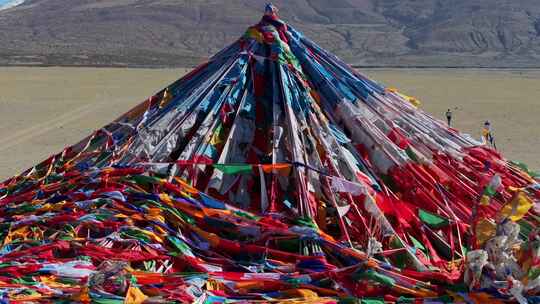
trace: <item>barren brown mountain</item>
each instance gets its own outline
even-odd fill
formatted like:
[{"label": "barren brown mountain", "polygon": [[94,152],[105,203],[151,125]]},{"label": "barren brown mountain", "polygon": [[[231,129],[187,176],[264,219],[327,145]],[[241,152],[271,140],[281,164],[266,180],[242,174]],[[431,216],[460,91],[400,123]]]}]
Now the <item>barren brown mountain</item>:
[{"label": "barren brown mountain", "polygon": [[[525,67],[540,66],[540,0],[300,0],[274,1],[280,8],[282,17],[329,50],[354,65],[375,66],[450,66]],[[0,64],[103,65],[142,66],[183,66],[195,64],[237,38],[247,26],[258,21],[265,0],[27,0],[20,6],[0,11]]]}]

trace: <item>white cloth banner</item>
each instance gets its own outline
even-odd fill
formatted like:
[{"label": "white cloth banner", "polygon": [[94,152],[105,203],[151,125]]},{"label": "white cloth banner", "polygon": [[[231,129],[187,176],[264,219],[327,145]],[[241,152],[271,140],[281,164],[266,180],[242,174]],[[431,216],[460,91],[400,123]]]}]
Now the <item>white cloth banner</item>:
[{"label": "white cloth banner", "polygon": [[331,187],[333,191],[343,193],[349,193],[352,195],[368,194],[368,189],[367,187],[363,185],[358,183],[354,183],[341,178],[336,177],[332,177],[332,180]]},{"label": "white cloth banner", "polygon": [[344,206],[339,206],[337,207],[337,211],[340,217],[344,217],[349,211],[351,207],[351,205],[346,205]]}]

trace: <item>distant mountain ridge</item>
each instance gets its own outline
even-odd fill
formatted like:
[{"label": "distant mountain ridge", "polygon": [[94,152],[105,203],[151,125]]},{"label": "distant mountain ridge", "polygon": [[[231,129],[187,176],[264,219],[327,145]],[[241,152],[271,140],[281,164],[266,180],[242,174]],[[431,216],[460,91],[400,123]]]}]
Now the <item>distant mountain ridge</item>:
[{"label": "distant mountain ridge", "polygon": [[[540,5],[537,0],[341,0],[282,0],[273,2],[280,8],[281,17],[329,50],[353,65],[372,66],[431,66],[540,67]],[[190,66],[198,63],[238,38],[246,27],[258,22],[265,0],[27,0],[22,5],[0,11],[0,64],[74,65],[163,66]]]}]

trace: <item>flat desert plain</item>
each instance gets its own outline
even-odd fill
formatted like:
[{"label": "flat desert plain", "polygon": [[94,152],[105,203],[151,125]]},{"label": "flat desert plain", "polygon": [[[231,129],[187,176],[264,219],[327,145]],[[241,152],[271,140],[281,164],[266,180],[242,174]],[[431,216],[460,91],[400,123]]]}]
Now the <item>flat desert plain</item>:
[{"label": "flat desert plain", "polygon": [[[186,73],[187,69],[143,69],[3,67],[0,71],[0,180],[19,173],[67,146],[75,143],[114,119],[160,89],[166,86]],[[423,110],[441,119],[448,108],[453,111],[455,127],[478,138],[484,121],[491,120],[498,147],[507,158],[524,162],[534,169],[540,168],[540,70],[431,69],[368,69],[360,71],[385,85],[398,88],[402,93],[416,97],[421,100]]]}]

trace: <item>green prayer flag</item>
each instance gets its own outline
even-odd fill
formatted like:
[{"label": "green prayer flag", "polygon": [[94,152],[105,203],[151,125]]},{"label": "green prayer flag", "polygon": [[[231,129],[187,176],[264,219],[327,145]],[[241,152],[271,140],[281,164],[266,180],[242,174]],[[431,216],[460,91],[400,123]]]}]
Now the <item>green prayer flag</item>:
[{"label": "green prayer flag", "polygon": [[162,181],[158,178],[149,176],[141,175],[135,175],[130,178],[134,181],[134,182],[141,185],[156,184],[160,184],[161,182]]},{"label": "green prayer flag", "polygon": [[414,303],[415,299],[413,298],[408,297],[404,296],[400,296],[397,300],[396,304],[410,304]]},{"label": "green prayer flag", "polygon": [[488,197],[493,197],[497,192],[494,188],[488,186],[488,187],[485,188],[483,195],[490,196]]},{"label": "green prayer flag", "polygon": [[360,303],[363,304],[384,304],[385,302],[383,300],[377,299],[362,299]]},{"label": "green prayer flag", "polygon": [[92,302],[92,303],[99,304],[123,304],[124,302],[124,300],[110,299],[100,298],[102,299],[94,299],[93,297]]},{"label": "green prayer flag", "polygon": [[39,284],[30,277],[23,277],[21,278],[16,278],[12,280],[12,283],[16,284],[20,284],[29,286],[33,286]]},{"label": "green prayer flag", "polygon": [[493,197],[498,191],[498,190],[502,185],[502,180],[500,176],[499,175],[495,175],[491,180],[488,185],[487,184],[484,190],[483,195],[490,197]]},{"label": "green prayer flag", "polygon": [[540,268],[536,267],[531,267],[531,268],[527,274],[529,280],[533,280],[540,276]]},{"label": "green prayer flag", "polygon": [[405,149],[405,151],[408,157],[415,162],[417,162],[418,164],[419,160],[418,155],[414,152],[410,146]]},{"label": "green prayer flag", "polygon": [[379,273],[371,269],[359,272],[354,275],[355,280],[356,279],[368,279],[375,282],[391,287],[395,285],[395,280],[392,278],[388,276]]},{"label": "green prayer flag", "polygon": [[166,210],[177,217],[190,224],[195,224],[195,220],[189,216],[182,212],[178,209],[168,208],[164,208],[164,210]]},{"label": "green prayer flag", "polygon": [[426,248],[416,239],[412,236],[409,235],[410,238],[412,242],[415,247],[416,248],[421,250],[425,252],[426,250]]},{"label": "green prayer flag", "polygon": [[526,164],[521,162],[515,161],[511,161],[510,163],[516,166],[527,173],[528,174],[532,177],[535,178],[539,178],[540,176],[540,172],[538,172],[530,170]]},{"label": "green prayer flag", "polygon": [[439,228],[444,227],[449,225],[449,220],[436,214],[426,211],[420,208],[418,214],[422,222],[431,227],[432,228]]},{"label": "green prayer flag", "polygon": [[252,172],[252,165],[233,165],[213,164],[214,168],[221,171],[225,174],[237,174],[248,173]]},{"label": "green prayer flag", "polygon": [[318,229],[318,227],[315,222],[311,218],[307,217],[301,217],[296,219],[296,224],[300,226],[306,226],[314,229]]},{"label": "green prayer flag", "polygon": [[358,304],[360,303],[358,298],[354,297],[346,297],[344,298],[340,298],[338,302],[338,304]]},{"label": "green prayer flag", "polygon": [[236,210],[232,212],[238,216],[246,218],[252,220],[258,221],[261,217],[251,214],[242,211]]}]

